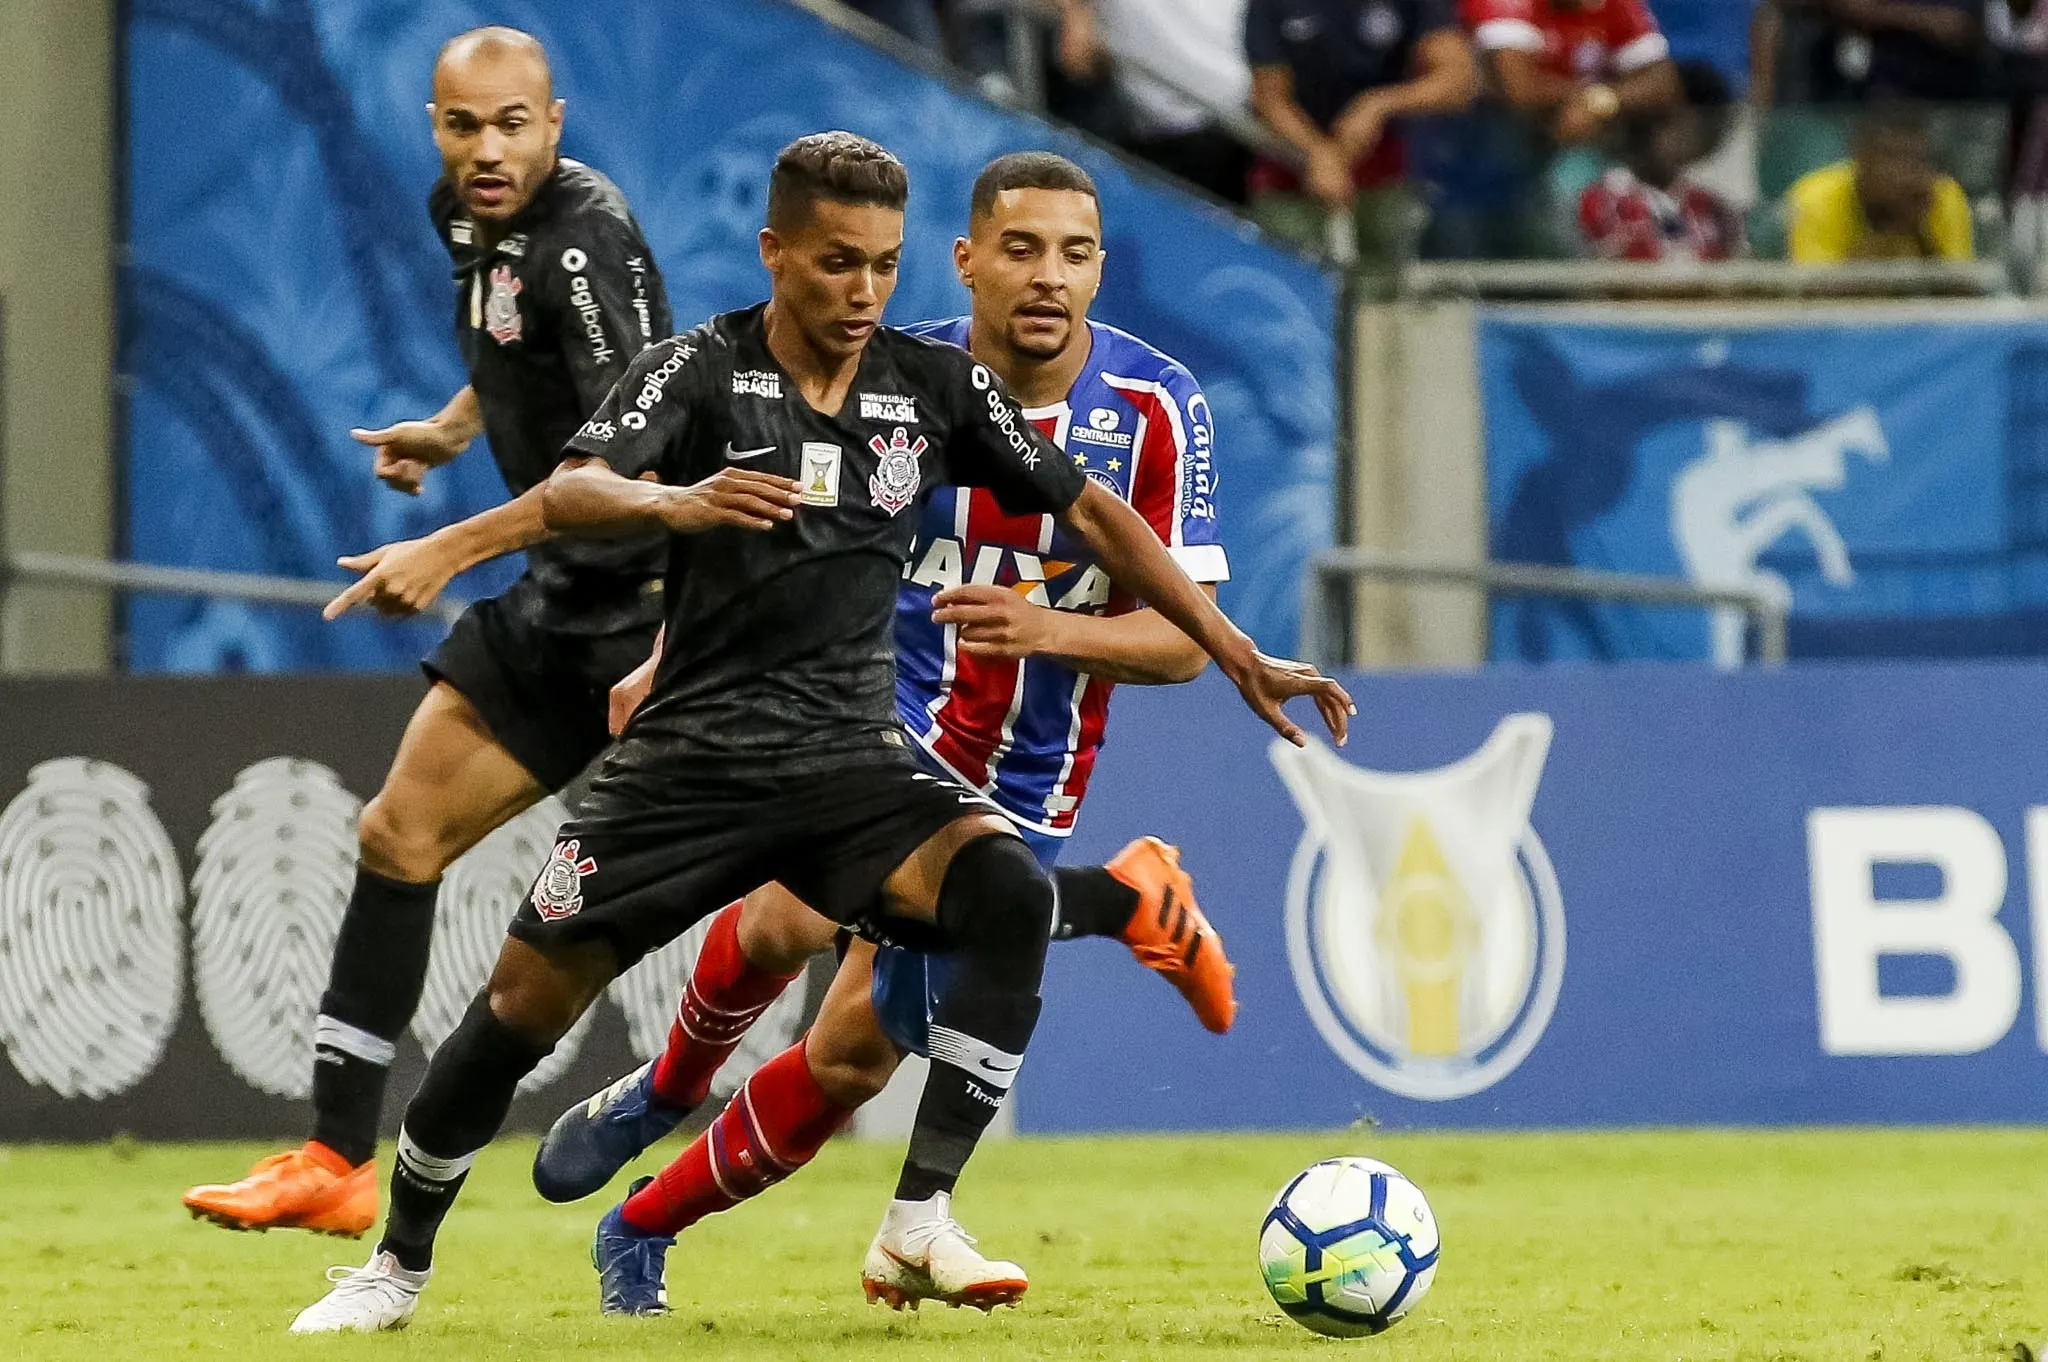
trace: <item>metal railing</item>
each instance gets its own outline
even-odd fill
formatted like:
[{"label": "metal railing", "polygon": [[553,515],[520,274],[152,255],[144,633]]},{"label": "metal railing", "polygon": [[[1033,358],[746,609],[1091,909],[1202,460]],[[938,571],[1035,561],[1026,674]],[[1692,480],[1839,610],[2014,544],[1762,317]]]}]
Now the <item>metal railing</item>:
[{"label": "metal railing", "polygon": [[1893,261],[1811,265],[1752,260],[1748,261],[1648,263],[1573,261],[1424,262],[1407,265],[1402,274],[1402,294],[1414,299],[1479,298],[1505,300],[1656,299],[1689,300],[1823,298],[1989,297],[2009,291],[2009,272],[2001,261]]},{"label": "metal railing", "polygon": [[[18,551],[0,555],[0,610],[4,610],[11,589],[22,585],[89,587],[138,594],[195,596],[318,609],[323,608],[349,584],[242,572],[110,561],[39,551]],[[424,613],[452,623],[468,603],[443,596]]]},{"label": "metal railing", "polygon": [[1788,617],[1783,603],[1759,591],[1703,586],[1677,579],[1544,565],[1489,562],[1454,563],[1365,548],[1333,548],[1312,557],[1305,582],[1300,641],[1304,657],[1320,666],[1340,665],[1350,660],[1331,656],[1331,643],[1344,635],[1336,623],[1348,605],[1348,594],[1334,589],[1367,578],[1409,583],[1463,586],[1492,593],[1596,599],[1643,605],[1741,610],[1756,624],[1756,661],[1771,666],[1783,664],[1788,653]]}]

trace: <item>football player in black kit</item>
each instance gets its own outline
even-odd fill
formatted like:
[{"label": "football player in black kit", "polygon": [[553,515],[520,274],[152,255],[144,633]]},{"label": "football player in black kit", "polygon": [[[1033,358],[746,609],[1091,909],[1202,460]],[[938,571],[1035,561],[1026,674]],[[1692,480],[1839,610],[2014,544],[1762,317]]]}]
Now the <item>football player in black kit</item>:
[{"label": "football player in black kit", "polygon": [[401,1127],[386,1233],[366,1266],[336,1272],[334,1289],[295,1319],[295,1334],[404,1327],[430,1274],[433,1241],[475,1158],[501,1125],[517,1086],[618,973],[760,883],[777,879],[811,907],[858,931],[952,953],[953,975],[931,1018],[932,1065],[895,1195],[875,1246],[948,1297],[1023,1279],[1016,1265],[985,1259],[950,1214],[950,1194],[975,1145],[1009,1090],[1034,1027],[1054,905],[1052,882],[994,804],[924,771],[907,750],[895,711],[892,619],[921,491],[943,481],[989,488],[1011,514],[1055,514],[1124,584],[1203,647],[1257,713],[1292,741],[1304,741],[1281,703],[1309,695],[1340,742],[1352,707],[1342,688],[1305,665],[1262,656],[1170,558],[1151,527],[1119,497],[1092,483],[1024,418],[998,378],[964,351],[880,326],[902,247],[907,172],[884,148],[848,133],[820,133],[785,147],[772,173],[760,253],[773,281],[769,303],[719,317],[647,350],[574,440],[544,494],[546,527],[576,539],[666,532],[665,643],[652,687],[515,917],[492,978],[434,1057]]},{"label": "football player in black kit", "polygon": [[540,497],[563,449],[649,341],[672,330],[666,297],[648,247],[618,188],[596,170],[558,156],[563,116],[541,45],[517,30],[484,28],[455,37],[438,55],[430,111],[445,174],[430,196],[431,219],[455,262],[456,330],[471,381],[436,416],[354,436],[376,450],[376,477],[414,495],[427,471],[456,457],[482,432],[514,500],[422,539],[390,545],[342,563],[364,574],[328,608],[330,618],[359,603],[395,615],[422,610],[458,572],[501,553],[527,549],[528,571],[504,594],[471,607],[423,666],[433,685],[409,723],[381,792],[362,809],[358,868],[315,1029],[313,1137],[301,1148],[267,1158],[239,1183],[193,1187],[184,1198],[193,1213],[238,1230],[294,1227],[357,1236],[374,1224],[379,1207],[374,1152],[388,1066],[423,992],[438,879],[450,864],[493,830],[576,776],[607,744],[608,689],[647,657],[660,620],[659,583],[667,552],[661,535],[547,542]]}]

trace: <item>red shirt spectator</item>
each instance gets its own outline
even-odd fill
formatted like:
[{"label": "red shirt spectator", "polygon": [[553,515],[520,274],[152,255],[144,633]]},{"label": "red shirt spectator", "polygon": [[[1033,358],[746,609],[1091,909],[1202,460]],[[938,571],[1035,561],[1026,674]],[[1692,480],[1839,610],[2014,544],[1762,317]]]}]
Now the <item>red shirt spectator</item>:
[{"label": "red shirt spectator", "polygon": [[1614,118],[1671,108],[1683,98],[1667,42],[1644,0],[1462,0],[1464,19],[1509,105],[1543,124],[1557,144],[1574,145],[1594,141]]},{"label": "red shirt spectator", "polygon": [[1602,259],[1649,262],[1726,260],[1733,254],[1741,233],[1732,211],[1714,194],[1684,179],[1663,190],[1646,183],[1625,167],[1615,167],[1586,189],[1580,201],[1580,224],[1590,254]]},{"label": "red shirt spectator", "polygon": [[1538,55],[1545,70],[1574,81],[1600,81],[1628,75],[1669,57],[1669,46],[1644,0],[1582,0],[1577,4],[1555,0],[1464,0],[1465,21],[1481,51],[1522,51]]}]

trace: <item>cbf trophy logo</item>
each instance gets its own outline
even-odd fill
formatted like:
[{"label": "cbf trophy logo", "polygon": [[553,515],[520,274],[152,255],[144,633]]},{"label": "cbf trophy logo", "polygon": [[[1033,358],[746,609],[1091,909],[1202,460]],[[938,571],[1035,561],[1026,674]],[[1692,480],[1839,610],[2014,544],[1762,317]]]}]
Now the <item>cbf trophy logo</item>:
[{"label": "cbf trophy logo", "polygon": [[1352,766],[1315,740],[1302,750],[1276,741],[1271,758],[1308,825],[1290,870],[1287,910],[1288,957],[1304,1004],[1324,1040],[1361,1076],[1396,1095],[1433,1102],[1468,1096],[1498,1083],[1531,1052],[1555,1008],[1564,968],[1564,924],[1560,891],[1546,851],[1528,822],[1554,730],[1544,714],[1515,714],[1503,720],[1479,751],[1447,767],[1415,773],[1380,773]]},{"label": "cbf trophy logo", "polygon": [[929,445],[921,434],[912,442],[904,427],[897,426],[887,444],[879,434],[871,439],[870,447],[879,459],[878,467],[869,480],[873,504],[893,516],[909,505],[915,498],[921,482],[920,458]]}]

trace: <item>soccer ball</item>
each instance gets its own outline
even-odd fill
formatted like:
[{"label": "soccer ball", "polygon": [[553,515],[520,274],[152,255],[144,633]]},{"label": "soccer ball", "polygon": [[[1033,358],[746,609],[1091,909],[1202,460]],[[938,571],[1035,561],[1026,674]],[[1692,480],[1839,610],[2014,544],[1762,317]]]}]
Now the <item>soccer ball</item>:
[{"label": "soccer ball", "polygon": [[1334,1337],[1356,1337],[1381,1333],[1412,1309],[1428,1291],[1435,1274],[1440,1248],[1439,1227],[1420,1189],[1390,1165],[1363,1157],[1343,1157],[1318,1162],[1291,1180],[1277,1196],[1261,1225],[1260,1256],[1266,1288],[1284,1312],[1313,1332]]}]

